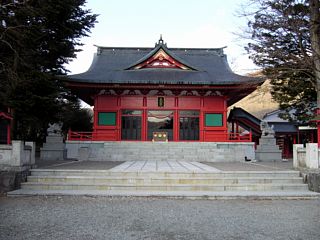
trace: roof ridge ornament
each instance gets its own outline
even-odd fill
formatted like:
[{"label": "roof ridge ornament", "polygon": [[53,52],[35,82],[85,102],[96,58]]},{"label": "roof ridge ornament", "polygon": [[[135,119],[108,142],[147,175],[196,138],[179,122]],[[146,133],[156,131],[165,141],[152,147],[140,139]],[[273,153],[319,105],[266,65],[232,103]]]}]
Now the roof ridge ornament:
[{"label": "roof ridge ornament", "polygon": [[158,43],[154,44],[156,45],[154,46],[163,45],[167,46],[166,42],[165,44],[164,41],[162,37],[162,34],[160,34],[160,40],[159,38]]},{"label": "roof ridge ornament", "polygon": [[189,70],[193,70],[197,71],[198,70],[194,68],[185,63],[176,56],[175,56],[171,53],[167,47],[167,46],[162,37],[161,33],[158,42],[155,43],[155,48],[150,52],[142,58],[132,65],[124,69],[129,70],[134,70],[146,68],[160,68],[167,69],[169,68],[174,69]]}]

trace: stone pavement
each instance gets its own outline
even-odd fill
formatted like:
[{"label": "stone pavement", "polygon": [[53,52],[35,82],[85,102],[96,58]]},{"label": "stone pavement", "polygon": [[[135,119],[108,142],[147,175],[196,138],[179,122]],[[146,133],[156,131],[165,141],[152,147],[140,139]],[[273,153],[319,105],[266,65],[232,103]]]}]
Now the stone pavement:
[{"label": "stone pavement", "polygon": [[112,171],[123,170],[129,171],[131,169],[143,170],[150,169],[154,171],[162,171],[166,170],[177,171],[220,171],[283,171],[294,170],[293,168],[292,161],[286,162],[225,162],[195,162],[173,161],[168,161],[163,160],[159,161],[121,161],[106,161],[100,162],[102,161],[37,161],[37,168],[42,169],[63,169],[86,170],[84,169],[93,170],[108,170],[112,169]]},{"label": "stone pavement", "polygon": [[66,161],[62,162],[57,162],[59,163],[54,162],[51,164],[43,165],[37,168],[42,169],[62,169],[69,170],[67,169],[73,170],[71,169],[78,170],[107,170],[111,169],[120,164],[125,163],[119,161],[115,162],[109,161],[104,162],[92,161]]},{"label": "stone pavement", "polygon": [[221,171],[211,166],[206,165],[199,162],[174,161],[173,161],[128,161],[115,167],[110,170],[112,172],[137,172],[135,171],[142,172],[197,172],[221,172]]},{"label": "stone pavement", "polygon": [[223,171],[283,171],[294,170],[292,161],[287,161],[289,162],[231,162],[227,163],[221,162],[217,162],[213,163],[209,162],[202,162],[202,163],[216,168]]}]

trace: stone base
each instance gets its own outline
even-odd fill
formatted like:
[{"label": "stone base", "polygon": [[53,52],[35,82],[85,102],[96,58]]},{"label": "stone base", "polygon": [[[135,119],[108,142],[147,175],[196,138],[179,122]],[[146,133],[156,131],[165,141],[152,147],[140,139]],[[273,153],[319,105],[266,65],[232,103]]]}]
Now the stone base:
[{"label": "stone base", "polygon": [[256,160],[259,161],[282,161],[282,151],[280,150],[267,151],[258,151],[257,149],[256,154]]},{"label": "stone base", "polygon": [[54,161],[59,160],[64,160],[66,157],[66,152],[65,145],[63,142],[63,137],[59,136],[50,136],[50,135],[46,137],[46,143],[44,143],[43,148],[40,149],[40,159],[46,161],[46,160],[50,161],[50,160]]},{"label": "stone base", "polygon": [[9,171],[0,171],[0,194],[2,194],[13,190],[18,189],[21,187],[21,183],[26,181],[29,171],[27,170],[19,171],[15,171],[11,170]]},{"label": "stone base", "polygon": [[66,159],[66,149],[43,149],[42,147],[40,154],[40,159],[46,161],[51,161],[62,160]]},{"label": "stone base", "polygon": [[320,173],[309,173],[307,177],[307,179],[309,190],[316,192],[320,192]]},{"label": "stone base", "polygon": [[268,135],[266,136],[262,136],[259,140],[259,145],[257,146],[256,155],[256,160],[259,161],[282,161],[282,150],[280,150],[278,145],[276,145],[276,140],[274,136],[272,135]]},{"label": "stone base", "polygon": [[245,161],[245,156],[248,159],[255,159],[254,152],[254,143],[250,142],[235,143],[225,142],[128,142],[78,141],[66,141],[67,154],[67,158],[70,159],[97,161],[140,161],[159,160],[186,161],[209,162],[226,162]]}]

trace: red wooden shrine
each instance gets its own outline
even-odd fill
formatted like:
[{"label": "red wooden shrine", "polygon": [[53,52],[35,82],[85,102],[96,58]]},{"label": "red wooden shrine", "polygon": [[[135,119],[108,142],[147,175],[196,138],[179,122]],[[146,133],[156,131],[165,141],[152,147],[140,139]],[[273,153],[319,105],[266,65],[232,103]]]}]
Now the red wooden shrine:
[{"label": "red wooden shrine", "polygon": [[10,110],[9,108],[8,112],[0,112],[0,144],[10,144],[11,142],[11,127],[13,118],[12,118],[10,114]]},{"label": "red wooden shrine", "polygon": [[227,107],[255,90],[258,85],[262,83],[261,79],[246,77],[234,74],[229,67],[222,49],[168,48],[161,38],[154,48],[121,48],[99,47],[90,69],[86,73],[68,76],[67,85],[83,100],[94,107],[94,127],[92,133],[69,132],[69,140],[125,141],[151,141],[155,132],[164,132],[170,141],[251,141],[251,135],[242,136],[238,133],[229,131],[227,123]]}]

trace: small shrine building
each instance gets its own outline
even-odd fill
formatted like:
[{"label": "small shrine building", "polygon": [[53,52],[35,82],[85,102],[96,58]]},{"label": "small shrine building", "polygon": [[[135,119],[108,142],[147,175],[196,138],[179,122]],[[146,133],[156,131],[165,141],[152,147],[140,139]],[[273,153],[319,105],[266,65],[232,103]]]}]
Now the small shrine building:
[{"label": "small shrine building", "polygon": [[0,144],[11,144],[11,131],[12,121],[13,119],[11,115],[10,114],[10,109],[7,109],[7,111],[1,111],[1,107],[0,110]]},{"label": "small shrine building", "polygon": [[92,133],[70,132],[67,140],[113,141],[148,141],[163,140],[171,142],[184,142],[188,141],[203,142],[214,142],[251,141],[250,136],[243,136],[233,130],[228,130],[227,117],[227,108],[252,92],[263,82],[260,78],[256,78],[238,75],[232,72],[227,62],[227,58],[222,48],[168,48],[161,37],[153,48],[111,47],[98,47],[91,66],[87,72],[68,76],[67,86],[84,101],[94,107],[94,124]]}]

